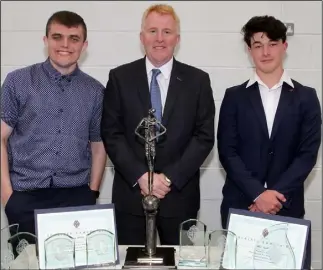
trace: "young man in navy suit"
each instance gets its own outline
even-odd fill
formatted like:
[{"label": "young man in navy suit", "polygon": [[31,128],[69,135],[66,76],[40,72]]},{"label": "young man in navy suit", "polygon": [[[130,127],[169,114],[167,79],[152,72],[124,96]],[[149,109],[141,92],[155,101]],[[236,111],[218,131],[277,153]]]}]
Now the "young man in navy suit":
[{"label": "young man in navy suit", "polygon": [[282,22],[271,16],[257,16],[250,19],[243,28],[244,39],[255,66],[255,72],[251,79],[240,85],[227,89],[220,110],[217,138],[219,157],[227,175],[223,190],[223,198],[221,209],[222,227],[226,228],[229,208],[247,209],[260,212],[298,218],[303,218],[305,213],[304,204],[304,182],[316,163],[318,151],[321,141],[321,111],[319,102],[315,89],[303,85],[289,77],[283,66],[283,61],[288,45],[286,41],[286,27]]}]

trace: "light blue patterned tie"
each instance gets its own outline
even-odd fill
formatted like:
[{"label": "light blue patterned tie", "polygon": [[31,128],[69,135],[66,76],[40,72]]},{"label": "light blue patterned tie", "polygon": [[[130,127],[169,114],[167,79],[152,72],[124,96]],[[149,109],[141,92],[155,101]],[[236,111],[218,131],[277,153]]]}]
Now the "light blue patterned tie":
[{"label": "light blue patterned tie", "polygon": [[160,89],[157,80],[157,76],[162,72],[158,69],[152,69],[152,77],[150,86],[151,104],[153,109],[154,107],[155,111],[155,116],[157,120],[161,122],[162,114],[162,106]]}]

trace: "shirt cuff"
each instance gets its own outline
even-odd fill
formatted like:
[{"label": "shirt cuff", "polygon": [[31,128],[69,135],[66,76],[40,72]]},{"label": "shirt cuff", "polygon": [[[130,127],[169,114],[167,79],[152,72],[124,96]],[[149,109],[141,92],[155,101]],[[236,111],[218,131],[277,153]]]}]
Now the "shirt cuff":
[{"label": "shirt cuff", "polygon": [[257,200],[260,195],[259,195],[252,201],[255,202]]}]

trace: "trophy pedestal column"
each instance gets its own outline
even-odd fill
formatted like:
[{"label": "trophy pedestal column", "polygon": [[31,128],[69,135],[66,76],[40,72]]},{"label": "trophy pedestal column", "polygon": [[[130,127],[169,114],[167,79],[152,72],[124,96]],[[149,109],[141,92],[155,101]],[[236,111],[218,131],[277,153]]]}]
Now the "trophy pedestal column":
[{"label": "trophy pedestal column", "polygon": [[[156,153],[156,148],[155,146],[157,138],[161,136],[166,132],[166,128],[158,121],[156,119],[154,115],[156,109],[150,109],[148,113],[148,117],[143,119],[136,128],[135,134],[144,140],[145,144],[145,155],[148,162],[148,194],[143,198],[142,203],[146,218],[146,240],[145,247],[128,247],[123,269],[135,268],[148,269],[159,269],[163,268],[172,269],[176,269],[175,260],[175,249],[171,247],[156,247],[156,216],[159,205],[159,199],[153,195],[153,186],[154,164]],[[144,137],[139,131],[144,129]],[[158,134],[155,133],[158,128]]]},{"label": "trophy pedestal column", "polygon": [[144,247],[130,247],[127,249],[127,253],[123,269],[137,268],[158,269],[162,268],[171,269],[176,269],[175,260],[175,249],[171,247],[156,247],[156,251],[155,255],[151,256],[147,255]]}]

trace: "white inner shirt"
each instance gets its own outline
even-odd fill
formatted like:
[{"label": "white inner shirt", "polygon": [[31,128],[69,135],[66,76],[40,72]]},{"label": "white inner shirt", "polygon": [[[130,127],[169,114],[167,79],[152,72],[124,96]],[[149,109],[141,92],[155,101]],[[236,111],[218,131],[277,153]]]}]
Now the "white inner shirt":
[{"label": "white inner shirt", "polygon": [[261,80],[257,74],[258,73],[255,73],[253,78],[250,79],[246,87],[248,88],[250,86],[256,82],[258,83],[261,98],[266,118],[267,125],[269,137],[271,136],[272,129],[280,97],[282,88],[283,82],[285,82],[294,88],[294,86],[290,78],[285,71],[284,71],[282,76],[280,80],[277,84],[270,88]]}]

